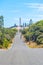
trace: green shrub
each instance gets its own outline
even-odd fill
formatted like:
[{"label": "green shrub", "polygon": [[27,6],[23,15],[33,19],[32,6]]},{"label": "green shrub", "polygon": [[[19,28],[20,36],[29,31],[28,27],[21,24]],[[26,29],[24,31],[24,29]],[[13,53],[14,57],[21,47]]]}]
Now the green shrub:
[{"label": "green shrub", "polygon": [[27,32],[24,36],[25,37],[27,41],[32,40],[32,33],[31,32]]},{"label": "green shrub", "polygon": [[37,43],[39,44],[43,44],[43,35],[39,35],[37,38]]},{"label": "green shrub", "polygon": [[9,43],[7,39],[5,38],[4,37],[3,43],[3,47],[6,48],[8,47]]},{"label": "green shrub", "polygon": [[27,32],[24,30],[22,30],[22,34],[25,34]]},{"label": "green shrub", "polygon": [[2,48],[2,45],[0,45],[0,48]]},{"label": "green shrub", "polygon": [[29,36],[30,35],[26,34],[24,36],[26,39],[26,41],[29,41]]},{"label": "green shrub", "polygon": [[[33,41],[39,43],[39,44],[43,44],[43,37],[42,37],[43,35],[42,34],[43,34],[43,20],[39,21],[37,23],[33,24],[29,27],[28,28],[22,30],[22,33],[26,39],[27,41],[31,40],[30,41]],[[41,35],[42,35],[42,36]]]}]

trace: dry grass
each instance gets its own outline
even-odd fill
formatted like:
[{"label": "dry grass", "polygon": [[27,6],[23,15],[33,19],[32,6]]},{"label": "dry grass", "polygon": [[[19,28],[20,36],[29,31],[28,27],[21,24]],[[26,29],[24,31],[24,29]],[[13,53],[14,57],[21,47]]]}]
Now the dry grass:
[{"label": "dry grass", "polygon": [[37,43],[35,42],[30,41],[30,45],[28,41],[27,43],[26,40],[23,35],[22,38],[24,41],[25,43],[26,41],[27,46],[31,48],[43,48],[43,44],[37,45]]},{"label": "dry grass", "polygon": [[29,46],[31,48],[43,48],[43,44],[37,45],[37,43],[30,41],[30,45],[29,42],[26,43],[28,47]]}]

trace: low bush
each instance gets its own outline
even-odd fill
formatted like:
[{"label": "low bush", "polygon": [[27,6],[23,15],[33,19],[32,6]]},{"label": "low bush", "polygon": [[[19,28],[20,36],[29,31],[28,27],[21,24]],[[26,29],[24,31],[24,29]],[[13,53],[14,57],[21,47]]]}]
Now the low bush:
[{"label": "low bush", "polygon": [[28,26],[28,30],[27,28],[22,30],[22,33],[28,42],[29,40],[32,41],[37,42],[37,44],[43,44],[43,20],[39,21],[37,23],[33,24],[29,27]]},{"label": "low bush", "polygon": [[1,46],[0,47],[5,47],[6,49],[11,42],[12,44],[12,39],[13,39],[17,31],[17,29],[8,28],[4,28],[4,32],[3,33],[1,28],[0,31],[0,44]]},{"label": "low bush", "polygon": [[37,38],[37,43],[39,44],[43,44],[43,35],[39,35]]},{"label": "low bush", "polygon": [[3,42],[3,46],[4,48],[8,48],[8,46],[10,42],[5,38],[4,38]]}]

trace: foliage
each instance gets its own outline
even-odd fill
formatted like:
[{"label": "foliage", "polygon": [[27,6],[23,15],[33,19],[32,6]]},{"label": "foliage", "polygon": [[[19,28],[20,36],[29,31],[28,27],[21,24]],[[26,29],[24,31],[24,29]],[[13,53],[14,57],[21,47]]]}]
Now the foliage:
[{"label": "foliage", "polygon": [[3,43],[3,47],[8,48],[9,43],[7,39],[5,38],[4,37]]},{"label": "foliage", "polygon": [[41,20],[37,22],[38,23],[32,24],[32,25],[28,27],[28,31],[27,29],[22,30],[22,34],[23,34],[27,41],[29,41],[29,37],[31,42],[31,40],[37,42],[37,44],[42,44],[43,42],[43,20]]},{"label": "foliage", "polygon": [[4,47],[7,48],[10,42],[11,43],[12,43],[12,39],[13,39],[17,31],[17,29],[15,28],[4,28],[4,17],[2,16],[0,16],[0,48]]},{"label": "foliage", "polygon": [[[4,28],[4,33],[2,33],[2,27],[0,30],[0,49],[1,47],[8,48],[8,46],[11,42],[12,44],[12,39],[13,39],[17,31],[17,29],[13,28],[15,29],[9,28]],[[4,35],[3,39],[2,40],[2,35]]]},{"label": "foliage", "polygon": [[37,38],[38,45],[39,44],[43,44],[43,35],[39,35]]}]

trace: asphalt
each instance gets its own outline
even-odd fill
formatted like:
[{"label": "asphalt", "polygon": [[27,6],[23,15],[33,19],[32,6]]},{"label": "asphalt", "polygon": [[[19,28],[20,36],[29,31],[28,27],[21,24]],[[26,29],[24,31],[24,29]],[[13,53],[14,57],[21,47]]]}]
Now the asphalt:
[{"label": "asphalt", "polygon": [[13,44],[12,44],[11,48],[7,49],[9,50],[4,50],[0,49],[0,65],[43,65],[43,48],[31,48],[27,47],[25,43],[21,37],[20,38],[21,34],[18,32],[15,37],[14,40]]}]

